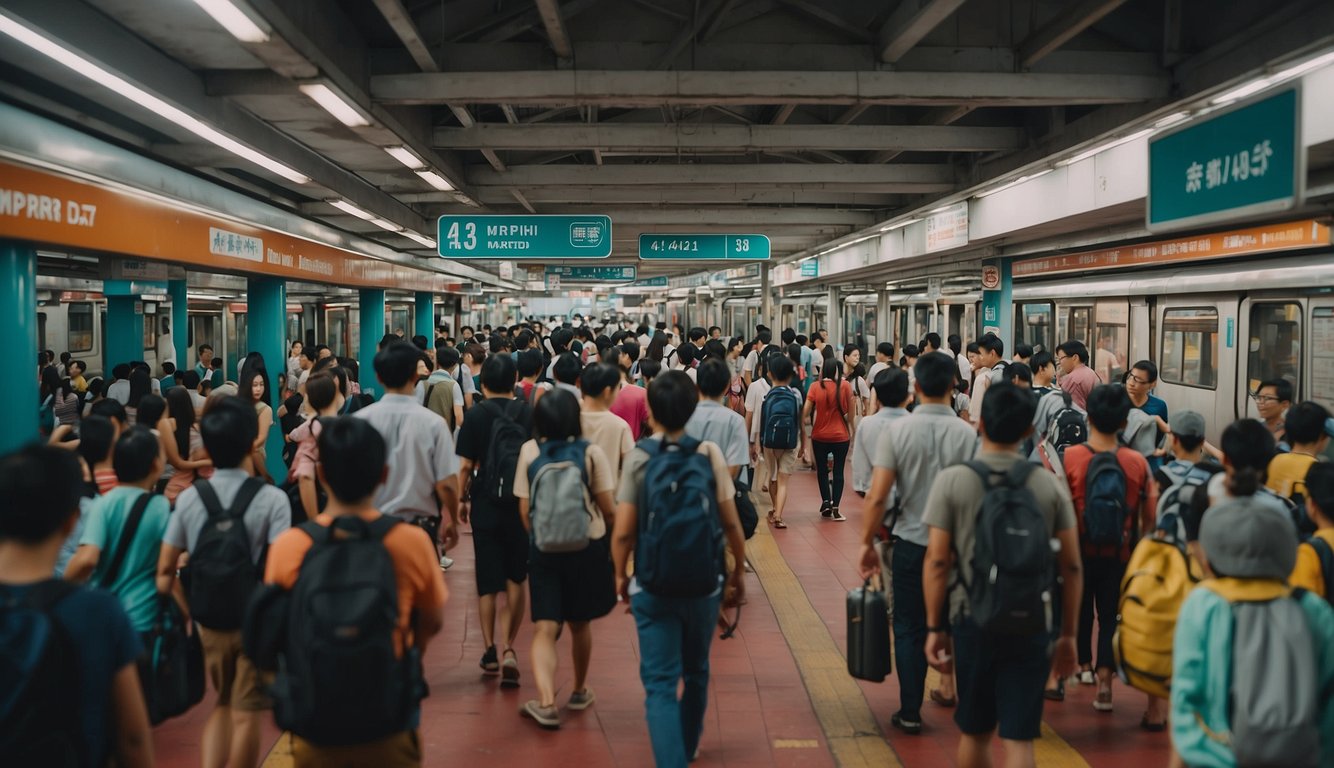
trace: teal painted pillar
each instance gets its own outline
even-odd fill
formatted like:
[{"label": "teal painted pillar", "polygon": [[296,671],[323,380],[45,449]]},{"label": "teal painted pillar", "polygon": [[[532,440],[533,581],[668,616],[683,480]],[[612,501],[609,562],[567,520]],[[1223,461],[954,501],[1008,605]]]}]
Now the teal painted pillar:
[{"label": "teal painted pillar", "polygon": [[112,295],[107,292],[106,332],[105,368],[103,375],[109,385],[111,371],[117,365],[143,359],[143,333],[142,316],[136,312],[135,305],[139,298],[134,295]]},{"label": "teal painted pillar", "polygon": [[374,373],[373,362],[379,343],[385,332],[385,291],[381,289],[361,289],[359,293],[360,315],[360,342],[357,359],[359,368],[359,381],[362,392],[374,395],[380,389]]},{"label": "teal painted pillar", "polygon": [[187,280],[168,280],[168,292],[172,304],[171,315],[171,338],[175,353],[176,367],[180,370],[187,370],[188,352],[189,345]]},{"label": "teal painted pillar", "polygon": [[426,291],[417,291],[415,295],[415,335],[425,336],[428,341],[428,347],[433,349],[435,334],[434,307],[434,296],[432,292]]},{"label": "teal painted pillar", "polygon": [[1011,260],[1006,258],[983,261],[982,329],[984,334],[990,332],[1000,337],[1004,344],[1004,357],[1009,360],[1013,353],[1013,309]]},{"label": "teal painted pillar", "polygon": [[[246,352],[255,351],[262,355],[267,371],[270,394],[269,404],[273,411],[273,421],[266,439],[266,464],[270,475],[276,479],[286,477],[287,469],[282,459],[283,439],[277,416],[280,399],[278,375],[286,367],[285,332],[285,316],[286,300],[284,279],[268,277],[250,277],[247,282],[247,348]],[[237,382],[241,388],[249,386],[249,382]]]},{"label": "teal painted pillar", "polygon": [[37,378],[37,363],[36,250],[24,244],[5,242],[0,244],[0,320],[7,332],[0,333],[0,358],[7,372],[0,376],[0,417],[5,425],[0,431],[0,455],[5,455],[38,438],[39,388]]}]

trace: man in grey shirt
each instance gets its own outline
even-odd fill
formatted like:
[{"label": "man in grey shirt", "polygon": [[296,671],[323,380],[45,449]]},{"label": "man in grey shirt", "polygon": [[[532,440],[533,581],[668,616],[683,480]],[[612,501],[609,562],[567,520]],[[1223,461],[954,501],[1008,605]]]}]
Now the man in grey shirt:
[{"label": "man in grey shirt", "polygon": [[716,358],[708,358],[700,365],[696,372],[697,385],[702,395],[698,405],[686,424],[685,429],[687,435],[698,440],[712,442],[720,448],[733,478],[737,477],[741,469],[749,464],[749,448],[744,419],[741,415],[721,404],[731,380],[731,370],[726,362]]},{"label": "man in grey shirt", "polygon": [[863,418],[856,431],[853,448],[853,490],[865,494],[871,489],[875,455],[880,437],[892,422],[908,415],[906,406],[910,399],[908,376],[906,372],[900,369],[887,366],[879,371],[872,383],[877,403],[884,403],[873,415]]},{"label": "man in grey shirt", "polygon": [[[891,580],[895,601],[893,620],[901,703],[900,710],[891,717],[891,724],[912,735],[922,732],[920,711],[924,693],[927,664],[924,652],[927,624],[921,581],[929,533],[923,519],[928,493],[938,473],[946,467],[971,459],[977,446],[976,429],[956,415],[950,403],[956,372],[954,361],[939,352],[920,355],[915,366],[915,387],[921,404],[913,413],[890,424],[878,440],[871,486],[863,509],[867,510],[859,568],[865,578],[880,571],[880,558],[873,545],[890,490],[897,485],[901,512],[892,530],[894,537]],[[946,700],[954,698],[952,690],[937,695]]]}]

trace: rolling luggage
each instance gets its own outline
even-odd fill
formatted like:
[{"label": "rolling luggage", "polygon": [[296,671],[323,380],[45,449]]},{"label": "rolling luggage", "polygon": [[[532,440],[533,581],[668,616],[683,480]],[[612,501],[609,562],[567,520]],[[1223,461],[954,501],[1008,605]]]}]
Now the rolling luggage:
[{"label": "rolling luggage", "polygon": [[847,598],[847,656],[848,672],[852,677],[873,682],[883,682],[892,670],[888,605],[885,592],[872,588],[868,580],[862,587],[851,590]]}]

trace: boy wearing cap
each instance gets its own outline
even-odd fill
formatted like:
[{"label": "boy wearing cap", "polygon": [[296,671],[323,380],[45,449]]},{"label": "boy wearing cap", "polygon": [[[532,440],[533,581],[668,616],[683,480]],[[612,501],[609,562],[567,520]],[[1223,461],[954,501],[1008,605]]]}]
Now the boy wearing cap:
[{"label": "boy wearing cap", "polygon": [[1334,578],[1334,572],[1327,572],[1324,563],[1334,561],[1334,463],[1315,463],[1310,468],[1304,480],[1307,492],[1305,499],[1306,513],[1317,529],[1311,540],[1302,544],[1297,551],[1296,564],[1288,581],[1294,588],[1301,587],[1325,598],[1328,603],[1334,596],[1334,590],[1327,587],[1327,582]]}]

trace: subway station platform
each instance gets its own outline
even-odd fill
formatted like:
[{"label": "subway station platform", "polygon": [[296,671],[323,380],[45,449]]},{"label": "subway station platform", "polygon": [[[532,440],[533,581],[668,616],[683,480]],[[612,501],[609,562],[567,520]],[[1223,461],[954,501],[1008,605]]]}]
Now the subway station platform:
[{"label": "subway station platform", "polygon": [[[861,519],[860,499],[849,491],[844,498],[845,524],[821,520],[814,473],[800,470],[793,478],[785,531],[761,526],[746,547],[755,572],[747,575],[747,599],[735,638],[714,641],[711,659],[710,699],[698,765],[732,768],[854,766],[929,768],[954,765],[958,735],[949,710],[927,701],[923,708],[924,734],[906,736],[888,724],[899,703],[895,677],[880,685],[855,681],[845,671],[845,592],[859,583],[855,563]],[[595,639],[589,685],[598,696],[595,705],[581,713],[562,708],[572,686],[568,635],[559,642],[560,664],[556,678],[563,725],[549,732],[517,714],[522,703],[537,695],[529,671],[531,624],[526,618],[517,645],[522,676],[519,689],[500,689],[497,678],[482,677],[477,663],[484,649],[478,624],[470,540],[466,534],[452,553],[457,562],[445,576],[450,592],[443,632],[432,641],[424,663],[431,694],[423,703],[421,735],[425,766],[482,765],[499,768],[541,765],[562,768],[642,767],[652,765],[638,666],[635,624],[622,605],[593,625]],[[1092,686],[1069,686],[1066,701],[1045,705],[1043,736],[1037,743],[1037,763],[1045,768],[1165,766],[1171,746],[1167,734],[1148,734],[1138,727],[1145,697],[1117,683],[1114,713],[1095,712]],[[200,737],[212,694],[201,706],[154,729],[159,767],[198,766]],[[268,720],[263,738],[264,768],[290,767],[287,741]],[[927,690],[937,682],[932,671]]]}]

